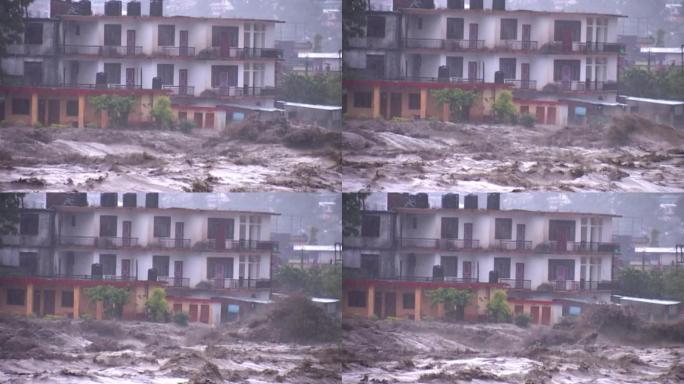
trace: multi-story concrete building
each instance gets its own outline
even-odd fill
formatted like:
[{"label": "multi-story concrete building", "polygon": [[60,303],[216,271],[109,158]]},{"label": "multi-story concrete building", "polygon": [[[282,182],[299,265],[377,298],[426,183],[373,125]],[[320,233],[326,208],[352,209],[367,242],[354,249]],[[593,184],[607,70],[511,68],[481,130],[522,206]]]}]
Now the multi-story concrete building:
[{"label": "multi-story concrete building", "polygon": [[[270,219],[273,214],[263,212],[227,211],[175,208],[158,208],[156,194],[147,194],[145,204],[138,204],[136,194],[125,194],[120,206],[117,194],[103,194],[100,206],[59,206],[45,210],[23,210],[17,235],[4,236],[0,248],[0,262],[6,275],[0,278],[0,291],[10,284],[14,290],[26,290],[28,285],[39,282],[51,293],[42,295],[45,308],[37,312],[25,301],[28,313],[45,314],[57,314],[59,305],[46,302],[55,298],[55,292],[80,284],[137,286],[160,285],[166,287],[175,311],[185,311],[190,313],[191,320],[215,323],[226,320],[240,313],[240,305],[244,305],[243,312],[258,303],[270,302],[271,260],[276,248],[270,238]],[[12,305],[8,300],[2,308],[10,310]],[[70,316],[79,317],[77,306]],[[227,312],[230,305],[237,309],[231,314]],[[196,302],[203,302],[206,307],[197,307]],[[131,317],[140,313],[132,310]],[[133,305],[142,311],[143,306]]]},{"label": "multi-story concrete building", "polygon": [[2,77],[0,92],[5,98],[0,119],[15,122],[53,124],[60,123],[84,127],[88,122],[99,123],[86,102],[88,95],[113,93],[136,96],[139,100],[131,117],[131,123],[149,121],[149,111],[156,95],[165,94],[172,96],[177,118],[193,120],[199,127],[221,128],[228,121],[241,118],[255,108],[274,108],[277,67],[283,52],[275,48],[275,26],[280,21],[233,18],[204,18],[163,15],[163,1],[150,2],[149,13],[142,10],[140,2],[132,1],[127,4],[127,13],[123,14],[121,1],[107,1],[104,15],[93,15],[88,2],[66,3],[60,0],[52,0],[51,19],[28,19],[23,40],[20,44],[9,46],[7,57],[2,58]]},{"label": "multi-story concrete building", "polygon": [[[465,201],[465,208],[459,208],[458,196],[445,197],[441,208],[390,207],[388,211],[363,211],[359,235],[344,239],[344,262],[349,276],[345,281],[345,309],[354,315],[364,311],[381,317],[392,316],[419,318],[434,315],[428,305],[416,306],[425,291],[441,287],[469,288],[487,301],[492,289],[507,289],[513,311],[530,313],[535,323],[550,324],[571,310],[570,298],[580,303],[609,302],[612,277],[612,261],[617,248],[611,241],[613,215],[569,212],[544,212],[521,210],[499,210],[498,195],[489,195],[486,209],[478,208],[478,196],[468,195]],[[484,314],[485,303],[474,300],[470,320]],[[371,304],[358,311],[359,301]],[[410,304],[408,308],[402,306],[401,295],[408,296],[402,301]],[[370,298],[370,292],[377,296]]]},{"label": "multi-story concrete building", "polygon": [[345,70],[346,108],[350,115],[377,118],[435,118],[448,119],[448,111],[430,95],[433,89],[456,88],[476,90],[479,97],[470,112],[470,118],[485,118],[491,114],[491,105],[503,88],[514,91],[519,112],[531,114],[542,124],[565,124],[575,113],[562,103],[564,99],[616,100],[620,46],[617,42],[618,15],[568,12],[542,12],[505,9],[505,1],[471,0],[468,8],[463,1],[433,1],[414,2],[396,0],[392,11],[368,11],[364,36],[349,39],[349,46],[345,53]]}]

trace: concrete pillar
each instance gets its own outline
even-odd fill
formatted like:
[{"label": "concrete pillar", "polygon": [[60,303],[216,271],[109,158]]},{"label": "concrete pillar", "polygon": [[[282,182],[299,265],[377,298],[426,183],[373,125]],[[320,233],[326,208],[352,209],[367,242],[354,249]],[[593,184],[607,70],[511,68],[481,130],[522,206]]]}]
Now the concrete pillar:
[{"label": "concrete pillar", "polygon": [[75,286],[73,290],[73,319],[76,320],[80,318],[80,288],[79,286]]},{"label": "concrete pillar", "polygon": [[415,293],[415,310],[414,317],[415,321],[421,321],[422,296],[422,289],[420,288],[416,288]]},{"label": "concrete pillar", "polygon": [[97,302],[96,300],[96,306],[95,319],[98,320],[103,320],[103,311],[104,313],[103,306],[103,302],[102,300],[98,300]]},{"label": "concrete pillar", "polygon": [[445,122],[449,122],[450,120],[450,114],[449,105],[445,103],[445,104],[442,105],[443,110],[442,111],[442,121]]},{"label": "concrete pillar", "polygon": [[421,89],[420,94],[420,101],[421,105],[420,106],[420,118],[424,120],[425,119],[427,118],[427,107],[428,93],[427,89]]},{"label": "concrete pillar", "polygon": [[32,284],[28,284],[26,290],[26,301],[25,299],[26,306],[26,315],[29,316],[33,313],[33,300],[34,288]]},{"label": "concrete pillar", "polygon": [[367,313],[368,317],[372,317],[374,315],[374,311],[375,303],[374,304],[375,296],[375,287],[371,285],[368,288]]},{"label": "concrete pillar", "polygon": [[379,119],[381,116],[381,94],[380,87],[374,87],[373,89],[372,112],[373,113],[372,118],[375,119]]},{"label": "concrete pillar", "polygon": [[86,102],[85,97],[84,95],[80,95],[78,101],[78,127],[81,128],[85,128],[85,114]]},{"label": "concrete pillar", "polygon": [[31,122],[30,120],[31,125],[35,125],[38,121],[39,109],[38,111],[39,105],[38,94],[34,92],[31,96]]}]

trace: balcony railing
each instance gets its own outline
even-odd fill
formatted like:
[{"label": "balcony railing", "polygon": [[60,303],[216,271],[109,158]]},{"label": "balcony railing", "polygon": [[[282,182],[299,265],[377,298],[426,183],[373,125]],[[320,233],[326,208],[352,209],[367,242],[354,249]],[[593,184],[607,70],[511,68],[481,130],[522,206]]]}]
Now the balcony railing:
[{"label": "balcony railing", "polygon": [[83,280],[91,280],[114,281],[133,281],[137,280],[135,276],[127,275],[129,276],[101,275],[103,276],[95,275],[60,274],[59,273],[51,274],[40,274],[17,270],[11,271],[0,271],[0,277],[28,277],[42,279],[54,279]]},{"label": "balcony railing", "polygon": [[470,40],[448,39],[436,39],[414,38],[408,38],[406,41],[406,48],[413,49],[434,49],[456,51],[461,50],[480,49],[484,49],[484,40]]},{"label": "balcony railing", "polygon": [[222,87],[214,88],[210,90],[204,91],[201,96],[231,97],[256,96],[275,96],[277,93],[277,89],[274,87],[245,87],[228,86]]},{"label": "balcony railing", "polygon": [[226,48],[216,47],[211,47],[200,51],[197,55],[198,58],[203,59],[234,59],[238,60],[247,59],[274,59],[278,60],[283,58],[283,52],[281,49],[265,48],[244,48],[230,47]]},{"label": "balcony railing", "polygon": [[531,280],[515,279],[507,279],[501,278],[497,281],[501,284],[504,284],[508,289],[519,290],[530,290],[531,288]]},{"label": "balcony railing", "polygon": [[65,45],[63,48],[63,54],[68,55],[87,55],[96,56],[117,57],[138,56],[142,54],[142,46],[110,46],[88,45]]},{"label": "balcony railing", "polygon": [[179,86],[163,85],[162,89],[171,91],[171,94],[175,96],[194,96],[195,94],[195,90],[194,86]]},{"label": "balcony railing", "polygon": [[216,278],[210,280],[213,288],[224,289],[267,289],[271,288],[271,279],[245,279],[237,278],[239,279],[229,278]]},{"label": "balcony railing", "polygon": [[15,246],[38,247],[50,246],[50,239],[44,236],[36,235],[30,235],[10,234],[0,236],[0,247],[5,246]]},{"label": "balcony railing", "polygon": [[106,249],[129,248],[138,246],[138,238],[129,237],[125,238],[121,237],[103,237],[81,236],[60,236],[58,240],[59,245],[64,246],[89,247],[93,247]]},{"label": "balcony railing", "polygon": [[185,46],[179,47],[161,46],[156,49],[155,54],[159,56],[174,57],[195,57],[195,47],[189,47]]},{"label": "balcony railing", "polygon": [[395,281],[418,282],[428,282],[447,283],[460,284],[475,283],[479,282],[478,277],[463,277],[441,276],[426,276],[404,275],[400,276],[394,275],[376,275],[364,273],[348,273],[344,274],[344,279],[365,280],[378,280]]},{"label": "balcony railing", "polygon": [[393,247],[393,243],[392,239],[385,237],[345,237],[343,240],[343,246],[346,248],[366,248],[385,249],[389,249]]},{"label": "balcony railing", "polygon": [[156,248],[169,249],[191,249],[191,239],[169,238],[156,238],[148,244],[148,247]]},{"label": "balcony railing", "polygon": [[584,280],[580,281],[561,280],[557,281],[552,281],[547,283],[552,287],[554,291],[608,291],[613,290],[614,286],[613,282],[609,281],[586,281]]},{"label": "balcony railing", "polygon": [[536,51],[538,48],[538,42],[536,41],[507,40],[503,40],[498,43],[496,48],[519,51]]},{"label": "balcony railing", "polygon": [[417,238],[400,238],[400,244],[402,248],[418,248],[435,249],[439,249],[439,239]]},{"label": "balcony railing", "polygon": [[182,288],[189,288],[190,286],[190,282],[189,278],[177,277],[167,277],[163,276],[165,277],[158,277],[158,281],[165,282],[167,283],[167,287]]},{"label": "balcony railing", "polygon": [[344,75],[344,79],[371,80],[378,80],[404,82],[424,82],[437,83],[472,84],[483,83],[484,79],[475,77],[471,78],[463,77],[445,77],[441,78],[437,76],[432,77],[428,76],[413,76],[407,75],[393,76],[389,76],[385,74],[377,74],[370,70],[358,69],[354,69],[350,70],[345,70]]},{"label": "balcony railing", "polygon": [[616,43],[574,42],[562,42],[557,41],[549,43],[543,45],[541,51],[544,53],[590,53],[594,52],[603,53],[619,53],[623,51],[624,45]]},{"label": "balcony railing", "polygon": [[40,79],[31,78],[22,76],[3,76],[0,80],[0,86],[11,87],[25,87],[48,88],[82,89],[130,89],[128,90],[142,89],[142,84],[109,84],[81,83],[71,82],[61,83],[51,82]]},{"label": "balcony railing", "polygon": [[517,251],[525,251],[532,250],[532,241],[514,240],[495,240],[494,249],[502,250]]},{"label": "balcony railing", "polygon": [[478,249],[480,248],[479,240],[469,239],[439,239],[439,248],[445,250]]},{"label": "balcony railing", "polygon": [[17,55],[40,56],[50,56],[54,55],[59,52],[54,46],[50,45],[43,45],[21,44],[13,44],[7,46],[6,51],[6,55]]},{"label": "balcony railing", "polygon": [[525,90],[527,89],[532,90],[536,90],[537,86],[537,82],[534,80],[521,80],[507,79],[506,78],[505,83],[511,85],[516,89],[521,89]]},{"label": "balcony railing", "polygon": [[217,239],[209,239],[194,244],[193,248],[202,251],[215,251],[238,250],[250,250],[273,251],[275,246],[275,242],[269,241],[243,240],[226,240],[222,243],[215,240]]}]

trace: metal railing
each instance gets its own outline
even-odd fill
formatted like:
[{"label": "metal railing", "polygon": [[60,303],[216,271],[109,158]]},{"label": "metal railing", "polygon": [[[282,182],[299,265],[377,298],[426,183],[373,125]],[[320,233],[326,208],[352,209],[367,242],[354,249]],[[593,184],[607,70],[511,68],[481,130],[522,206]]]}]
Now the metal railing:
[{"label": "metal railing", "polygon": [[435,249],[439,249],[439,239],[417,238],[400,238],[400,246],[403,248],[418,248]]},{"label": "metal railing", "polygon": [[167,46],[161,46],[156,49],[154,53],[159,56],[176,57],[195,57],[195,47],[181,46],[177,47]]},{"label": "metal railing", "polygon": [[214,94],[219,97],[230,97],[253,96],[275,96],[277,93],[277,89],[274,87],[248,87],[228,86],[223,87],[213,88],[202,93],[204,94],[209,92]]},{"label": "metal railing", "polygon": [[148,244],[148,247],[156,248],[171,249],[187,249],[191,248],[191,239],[169,238],[156,238]]},{"label": "metal railing", "polygon": [[90,275],[68,274],[62,274],[58,273],[50,274],[43,274],[27,272],[25,271],[16,270],[14,271],[0,271],[0,277],[26,277],[42,279],[49,279],[88,280],[117,281],[135,281],[137,280],[136,276],[127,275],[129,276],[101,275]]},{"label": "metal railing", "polygon": [[62,246],[93,247],[107,249],[127,248],[138,247],[138,238],[128,237],[105,237],[83,236],[60,236],[58,239],[58,244]]},{"label": "metal railing", "polygon": [[519,89],[527,89],[534,90],[537,88],[537,84],[536,80],[524,80],[506,79],[504,84],[512,85],[514,88]]},{"label": "metal railing", "polygon": [[115,57],[138,56],[142,54],[142,46],[111,46],[89,45],[64,45],[62,52],[66,55],[95,55],[100,56]]},{"label": "metal railing", "polygon": [[252,250],[273,251],[274,249],[275,243],[271,241],[241,240],[227,240],[222,244],[215,239],[209,239],[196,243],[194,247],[199,250],[214,251],[237,250]]},{"label": "metal railing", "polygon": [[385,249],[389,249],[393,248],[394,244],[393,240],[389,238],[385,237],[345,237],[343,240],[343,244],[345,248],[368,248]]},{"label": "metal railing", "polygon": [[5,246],[20,246],[37,247],[41,247],[50,246],[50,239],[44,236],[38,235],[31,235],[11,234],[0,236],[0,247]]},{"label": "metal railing", "polygon": [[217,47],[211,47],[200,51],[197,55],[198,58],[203,59],[256,59],[283,59],[283,52],[281,49],[267,48],[245,48],[229,47],[225,48]]},{"label": "metal railing", "polygon": [[11,44],[6,47],[6,55],[19,55],[42,56],[52,56],[58,53],[58,51],[55,46],[49,45],[43,45],[21,44]]},{"label": "metal railing", "polygon": [[427,276],[405,275],[377,275],[362,273],[348,273],[343,277],[346,279],[361,280],[378,280],[395,281],[418,282],[428,282],[447,283],[460,284],[475,283],[479,282],[478,277],[466,277],[444,276]]},{"label": "metal railing", "polygon": [[480,247],[479,240],[471,239],[439,239],[439,248],[444,250],[479,249]]},{"label": "metal railing", "polygon": [[570,241],[561,243],[557,241],[546,241],[537,245],[537,249],[541,251],[554,252],[575,252],[598,253],[612,253],[619,249],[619,246],[615,243],[589,242],[576,242]]},{"label": "metal railing", "polygon": [[527,251],[528,250],[532,250],[532,241],[512,240],[495,240],[494,245],[493,244],[494,249],[503,250],[523,250]]},{"label": "metal railing", "polygon": [[189,288],[190,286],[190,280],[189,278],[177,277],[160,277],[158,276],[157,280],[162,282],[166,282],[167,283],[167,287],[182,288]]},{"label": "metal railing", "polygon": [[531,290],[531,280],[517,279],[509,279],[499,278],[498,281],[500,284],[504,284],[508,289],[521,290]]},{"label": "metal railing", "polygon": [[163,85],[162,89],[171,91],[171,94],[175,96],[194,96],[195,94],[195,87],[193,86],[181,86]]},{"label": "metal railing", "polygon": [[538,49],[538,41],[512,40],[502,40],[497,44],[497,48],[510,50],[523,51],[533,51]]},{"label": "metal railing", "polygon": [[439,39],[417,38],[407,38],[405,44],[408,49],[433,49],[448,50],[452,51],[457,50],[484,49],[485,45],[484,40],[473,40],[451,39]]},{"label": "metal railing", "polygon": [[236,279],[232,278],[215,278],[210,280],[213,288],[224,289],[266,289],[271,288],[271,279],[246,279],[240,278]]},{"label": "metal railing", "polygon": [[546,284],[552,286],[554,291],[608,291],[613,290],[614,286],[613,282],[609,281],[587,281],[583,280],[579,281],[565,280],[560,280],[556,281],[551,281]]}]

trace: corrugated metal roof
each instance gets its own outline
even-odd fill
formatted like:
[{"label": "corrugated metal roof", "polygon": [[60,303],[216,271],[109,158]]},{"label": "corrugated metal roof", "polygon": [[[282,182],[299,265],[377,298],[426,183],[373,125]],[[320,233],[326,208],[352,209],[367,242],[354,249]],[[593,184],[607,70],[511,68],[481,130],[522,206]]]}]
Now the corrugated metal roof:
[{"label": "corrugated metal roof", "polygon": [[283,105],[288,106],[303,108],[315,109],[324,110],[328,110],[333,111],[340,110],[343,108],[340,106],[321,105],[309,104],[302,103],[286,102],[282,102]]},{"label": "corrugated metal roof", "polygon": [[631,101],[647,103],[664,105],[675,106],[682,106],[684,105],[684,101],[678,101],[658,99],[643,98],[626,96],[626,99]]},{"label": "corrugated metal roof", "polygon": [[646,303],[650,304],[663,305],[677,305],[681,303],[679,301],[667,300],[652,299],[633,297],[622,296],[618,295],[614,295],[614,297],[619,298],[621,302],[624,301],[628,301]]},{"label": "corrugated metal roof", "polygon": [[341,53],[331,53],[311,52],[302,52],[298,53],[298,58],[320,59],[341,59]]}]

